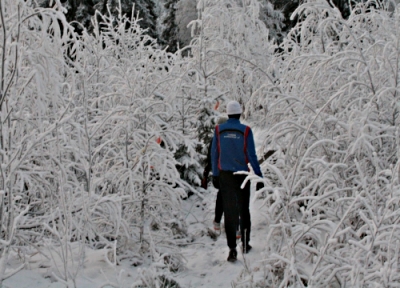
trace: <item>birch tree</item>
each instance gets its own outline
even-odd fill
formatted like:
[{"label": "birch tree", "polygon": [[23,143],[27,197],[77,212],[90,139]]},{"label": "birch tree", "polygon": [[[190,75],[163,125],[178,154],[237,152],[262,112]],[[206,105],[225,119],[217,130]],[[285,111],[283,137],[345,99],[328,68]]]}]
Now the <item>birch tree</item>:
[{"label": "birch tree", "polygon": [[266,162],[263,166],[264,171],[268,170],[276,178],[266,177],[266,188],[259,193],[267,193],[265,200],[270,229],[266,242],[266,266],[268,286],[294,287],[311,286],[355,286],[396,285],[398,278],[394,268],[398,265],[397,253],[398,247],[398,161],[398,105],[397,101],[399,52],[398,9],[393,12],[373,0],[356,5],[347,20],[343,18],[339,10],[331,6],[325,1],[307,1],[294,12],[300,20],[280,47],[282,52],[274,58],[273,65],[279,68],[275,85],[265,85],[264,105],[269,109],[264,121],[271,124],[265,131],[265,145],[272,143],[283,151],[275,165]]}]

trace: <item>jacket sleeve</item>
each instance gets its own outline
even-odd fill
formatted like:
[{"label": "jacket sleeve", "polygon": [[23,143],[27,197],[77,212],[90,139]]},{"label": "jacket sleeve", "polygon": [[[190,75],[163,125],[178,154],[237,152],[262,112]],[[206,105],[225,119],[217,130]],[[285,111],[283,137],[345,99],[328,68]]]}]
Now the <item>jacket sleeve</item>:
[{"label": "jacket sleeve", "polygon": [[219,176],[218,162],[219,156],[218,146],[217,139],[216,131],[215,129],[211,147],[211,160],[213,176]]},{"label": "jacket sleeve", "polygon": [[257,157],[255,148],[255,144],[253,134],[251,128],[247,136],[247,149],[246,154],[247,152],[247,157],[253,169],[255,174],[261,177],[263,177],[261,171],[259,163]]}]

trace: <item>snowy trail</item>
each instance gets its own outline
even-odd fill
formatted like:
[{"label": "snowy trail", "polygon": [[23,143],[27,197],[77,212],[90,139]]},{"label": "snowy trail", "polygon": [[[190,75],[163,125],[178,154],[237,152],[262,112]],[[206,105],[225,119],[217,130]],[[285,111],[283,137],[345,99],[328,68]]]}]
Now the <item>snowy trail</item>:
[{"label": "snowy trail", "polygon": [[[261,212],[260,207],[262,204],[262,200],[256,200],[252,191],[250,207],[252,224],[251,240],[250,243],[254,248],[246,255],[241,252],[241,244],[240,240],[237,241],[238,259],[236,263],[227,262],[227,258],[229,250],[226,243],[226,238],[224,229],[219,237],[215,241],[206,234],[196,239],[194,244],[182,249],[182,253],[187,260],[187,270],[176,276],[182,287],[234,287],[235,283],[247,282],[251,283],[251,272],[259,271],[262,267],[263,254],[264,240],[268,232],[266,221]],[[203,213],[205,215],[202,223],[192,224],[191,229],[198,229],[198,225],[205,225],[212,230],[212,224],[215,195],[209,198],[212,198],[203,201]],[[192,215],[198,219],[198,216]],[[202,212],[198,211],[199,215]]]}]

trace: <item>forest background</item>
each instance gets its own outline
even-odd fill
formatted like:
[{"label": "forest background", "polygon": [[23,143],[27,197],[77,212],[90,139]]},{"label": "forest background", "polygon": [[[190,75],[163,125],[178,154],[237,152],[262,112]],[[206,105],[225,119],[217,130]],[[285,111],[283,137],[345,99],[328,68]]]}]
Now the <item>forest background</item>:
[{"label": "forest background", "polygon": [[[191,230],[182,206],[211,198],[216,190],[200,188],[205,156],[213,128],[228,100],[238,100],[244,107],[243,121],[257,130],[258,154],[262,163],[263,179],[245,171],[253,185],[262,180],[266,187],[253,193],[266,223],[263,251],[262,268],[241,273],[242,281],[235,282],[236,287],[365,287],[398,286],[400,232],[399,101],[400,12],[399,1],[345,1],[307,0],[303,1],[215,0],[153,2],[149,1],[30,1],[0,0],[0,284],[32,265],[31,260],[37,255],[44,257],[43,265],[52,281],[75,288],[91,251],[101,251],[116,279],[122,275],[115,267],[127,261],[139,269],[131,287],[179,287],[178,273],[185,270],[185,260],[180,251],[206,235],[212,235],[206,222]],[[273,157],[262,159],[268,151],[275,151]],[[124,287],[116,281],[104,285]]]}]

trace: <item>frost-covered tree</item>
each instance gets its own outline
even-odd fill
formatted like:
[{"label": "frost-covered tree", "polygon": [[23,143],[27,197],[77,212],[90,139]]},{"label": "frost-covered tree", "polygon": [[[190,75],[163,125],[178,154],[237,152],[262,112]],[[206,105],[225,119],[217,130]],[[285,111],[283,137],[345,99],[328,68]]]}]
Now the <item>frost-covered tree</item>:
[{"label": "frost-covered tree", "polygon": [[260,18],[265,24],[265,25],[269,31],[269,35],[270,39],[274,39],[280,41],[285,34],[284,15],[280,10],[275,8],[273,2],[266,0],[260,2]]},{"label": "frost-covered tree", "polygon": [[72,285],[83,267],[86,248],[112,250],[116,257],[133,257],[138,265],[149,255],[160,266],[175,272],[182,264],[182,259],[175,246],[186,241],[187,233],[184,220],[181,216],[180,202],[188,185],[180,179],[174,155],[183,142],[190,153],[194,153],[195,141],[177,131],[172,120],[176,112],[171,104],[176,97],[169,85],[175,56],[157,48],[156,40],[145,34],[138,18],[128,18],[120,13],[118,18],[105,14],[93,19],[93,34],[84,29],[80,35],[67,23],[63,6],[59,3],[51,9],[38,8],[26,1],[14,6],[10,1],[2,0],[0,5],[2,67],[1,72],[0,140],[1,170],[0,207],[1,241],[0,282],[17,271],[6,270],[10,251],[17,245],[22,253],[39,252],[54,260],[54,277],[66,285]]},{"label": "frost-covered tree", "polygon": [[[135,0],[134,3],[134,9],[139,15],[140,20],[139,24],[141,28],[146,30],[146,34],[150,36],[155,39],[159,39],[161,37],[160,36],[157,32],[157,20],[158,16],[156,12],[156,6],[154,2],[154,0]],[[131,14],[127,14],[129,18]]]},{"label": "frost-covered tree", "polygon": [[[1,241],[0,282],[16,271],[6,272],[9,253],[15,245],[35,244],[52,233],[46,224],[56,225],[61,219],[60,212],[68,219],[74,208],[69,209],[61,202],[71,195],[79,195],[81,191],[75,177],[68,177],[69,171],[62,163],[62,154],[57,145],[61,130],[67,127],[75,115],[73,96],[75,89],[71,87],[76,79],[75,73],[68,65],[67,51],[76,40],[73,30],[64,17],[62,6],[58,2],[53,9],[38,9],[29,1],[17,3],[10,1],[2,0],[0,4],[1,38],[0,111],[0,150],[1,164],[0,229]],[[70,147],[66,146],[64,150],[68,155]]]},{"label": "frost-covered tree", "polygon": [[112,17],[103,15],[101,20],[93,26],[102,25],[101,33],[84,35],[80,61],[85,73],[79,86],[83,87],[79,100],[83,108],[79,126],[84,128],[82,138],[81,153],[86,156],[82,164],[90,178],[88,182],[90,186],[89,192],[96,201],[93,218],[90,226],[90,241],[94,246],[113,240],[118,240],[118,252],[124,254],[134,253],[138,258],[149,251],[165,254],[164,248],[172,246],[153,247],[154,242],[167,241],[186,237],[186,231],[179,207],[181,198],[185,196],[184,191],[186,184],[180,180],[174,155],[179,147],[180,143],[185,143],[188,150],[192,149],[193,144],[173,126],[170,120],[176,112],[170,104],[176,95],[170,94],[169,81],[174,56],[158,49],[155,40],[144,33],[138,18],[129,19],[121,15],[116,25]]},{"label": "frost-covered tree", "polygon": [[177,37],[183,45],[182,47],[189,45],[192,39],[193,34],[190,27],[188,26],[190,22],[198,18],[197,1],[187,0],[179,0],[176,5],[176,9],[175,18],[177,29]]},{"label": "frost-covered tree", "polygon": [[[75,29],[78,33],[82,33],[85,28],[92,33],[93,27],[91,18],[95,16],[97,12],[104,14],[111,13],[113,16],[118,18],[118,14],[126,15],[126,17],[136,16],[138,15],[132,15],[132,13],[138,14],[139,18],[141,19],[140,24],[140,28],[147,30],[146,34],[151,36],[152,38],[156,39],[160,38],[157,27],[157,20],[159,16],[157,12],[157,7],[158,1],[150,0],[101,0],[97,1],[91,0],[83,0],[79,1],[75,0],[65,0],[60,2],[65,9],[64,12],[67,20]],[[39,0],[37,2],[40,7],[49,8],[53,6],[53,0]]]},{"label": "frost-covered tree", "polygon": [[255,105],[248,102],[260,86],[264,85],[265,69],[274,69],[269,64],[271,56],[276,48],[273,42],[269,41],[269,31],[260,17],[261,4],[257,0],[245,2],[233,1],[201,1],[203,6],[199,7],[199,19],[192,22],[192,31],[198,30],[198,34],[193,39],[191,46],[195,66],[199,70],[198,74],[202,76],[204,98],[208,98],[214,93],[214,101],[223,95],[227,98],[237,100],[244,105]]},{"label": "frost-covered tree", "polygon": [[[98,2],[96,6],[96,1],[90,0],[83,0],[79,1],[73,0],[65,0],[60,2],[64,8],[64,12],[67,22],[71,23],[71,24],[78,32],[82,32],[84,27],[91,28],[91,18],[95,13],[95,9],[101,10],[106,10],[105,4],[101,5],[102,4]],[[50,0],[40,0],[36,2],[39,7],[50,8],[54,5],[54,1]]]},{"label": "frost-covered tree", "polygon": [[267,239],[266,259],[267,286],[301,287],[306,286],[339,286],[370,287],[384,285],[394,285],[399,281],[397,273],[390,267],[397,267],[398,235],[399,168],[398,159],[398,94],[399,34],[399,10],[387,11],[388,6],[376,1],[368,1],[355,5],[348,19],[344,19],[340,11],[325,1],[307,1],[294,12],[300,19],[279,48],[282,52],[273,59],[275,81],[264,86],[260,92],[259,103],[268,110],[264,122],[268,124],[265,130],[265,145],[275,145],[281,152],[275,165],[263,163],[267,187],[259,193],[266,193],[266,211],[270,227]]},{"label": "frost-covered tree", "polygon": [[[268,55],[264,52],[272,53],[276,47],[269,41],[268,30],[260,17],[260,2],[256,1],[245,2],[239,1],[200,1],[197,6],[198,18],[190,23],[193,38],[188,48],[190,52],[185,64],[180,66],[179,82],[177,94],[181,100],[178,110],[181,117],[182,131],[188,128],[192,136],[195,130],[195,136],[202,145],[196,149],[205,156],[220,111],[224,111],[224,99],[237,99],[245,106],[258,85],[263,85],[259,75],[264,75],[262,69],[258,66],[268,62]],[[184,129],[184,123],[189,126]],[[184,5],[184,0],[179,4]],[[197,167],[196,173],[200,172]],[[252,105],[256,105],[253,101]]]}]

